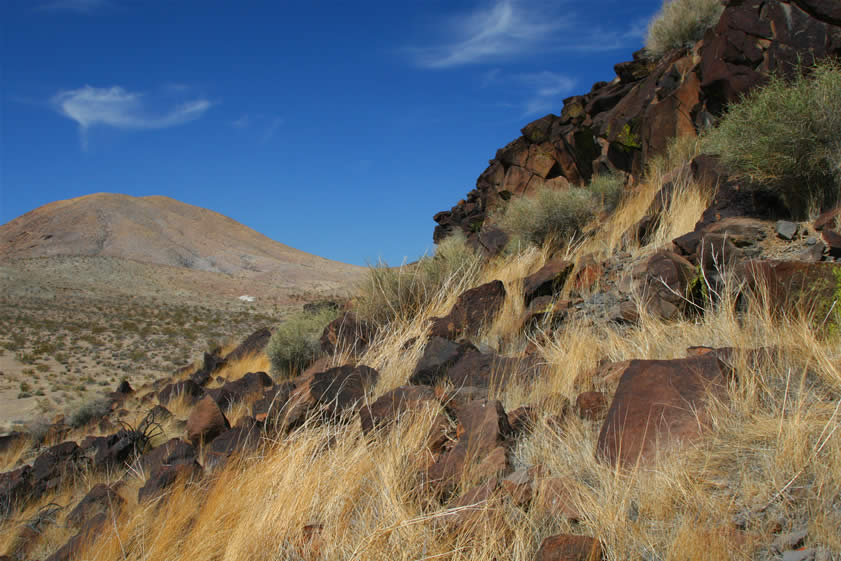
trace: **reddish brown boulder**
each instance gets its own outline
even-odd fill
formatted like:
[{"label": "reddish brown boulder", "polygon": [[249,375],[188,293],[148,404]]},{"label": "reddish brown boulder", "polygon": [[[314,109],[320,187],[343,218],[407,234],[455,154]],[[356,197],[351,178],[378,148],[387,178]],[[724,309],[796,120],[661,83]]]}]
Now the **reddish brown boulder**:
[{"label": "reddish brown boulder", "polygon": [[102,531],[103,526],[109,521],[107,517],[104,513],[100,513],[87,521],[78,533],[71,538],[60,548],[46,559],[46,561],[72,561],[78,558],[81,551],[87,546],[93,544]]},{"label": "reddish brown boulder", "polygon": [[205,468],[210,469],[225,464],[231,456],[237,453],[255,450],[259,442],[260,430],[258,425],[251,425],[247,422],[243,425],[239,425],[218,435],[209,445],[205,451]]},{"label": "reddish brown boulder", "polygon": [[346,312],[325,327],[320,340],[322,350],[330,356],[338,352],[349,352],[353,354],[360,354],[365,351],[375,335],[375,330],[374,326],[359,318],[352,312]]},{"label": "reddish brown boulder", "polygon": [[155,498],[178,481],[189,481],[200,478],[203,472],[201,466],[195,462],[172,465],[163,465],[152,471],[145,483],[138,491],[138,502],[144,502]]},{"label": "reddish brown boulder", "polygon": [[535,557],[535,561],[600,561],[603,557],[601,545],[599,541],[591,537],[576,535],[560,534],[544,539]]},{"label": "reddish brown boulder", "polygon": [[458,298],[450,313],[444,317],[435,319],[430,329],[430,335],[456,340],[461,337],[477,334],[482,327],[496,316],[505,301],[506,291],[503,283],[498,279],[462,293]]},{"label": "reddish brown boulder", "polygon": [[513,379],[523,380],[536,376],[539,372],[539,361],[531,357],[507,357],[501,356],[491,351],[483,353],[473,350],[468,350],[451,366],[447,369],[444,378],[450,382],[456,387],[469,387],[488,388],[492,386],[499,388],[504,387]]},{"label": "reddish brown boulder", "polygon": [[0,512],[12,512],[20,505],[31,498],[36,500],[40,495],[33,494],[33,484],[30,466],[26,465],[9,472],[0,473]]},{"label": "reddish brown boulder", "polygon": [[304,411],[308,414],[317,410],[329,419],[336,420],[348,410],[361,402],[365,395],[366,390],[376,382],[379,376],[377,371],[365,365],[344,365],[302,377],[300,382],[290,396],[289,401],[290,415],[295,408],[298,412]]},{"label": "reddish brown boulder", "polygon": [[168,384],[158,393],[158,399],[160,404],[165,406],[171,399],[178,398],[183,398],[190,404],[194,404],[205,395],[203,388],[192,379],[189,379],[184,381]]},{"label": "reddish brown boulder", "polygon": [[531,406],[522,406],[508,413],[508,421],[513,435],[531,431],[538,419],[538,410]]},{"label": "reddish brown boulder", "polygon": [[138,464],[143,473],[150,473],[160,466],[167,465],[189,464],[195,461],[197,457],[197,451],[192,445],[178,438],[174,438],[161,445],[156,447],[139,458]]},{"label": "reddish brown boulder", "polygon": [[654,315],[667,319],[676,319],[686,307],[690,289],[697,275],[695,269],[689,261],[673,253],[666,251],[659,251],[637,266],[633,272],[632,291],[643,297],[646,308]]},{"label": "reddish brown boulder", "polygon": [[189,379],[199,386],[205,386],[211,379],[213,374],[225,364],[225,360],[218,354],[220,352],[220,348],[216,348],[211,353],[205,352],[204,354],[202,367],[192,374],[191,374]]},{"label": "reddish brown boulder", "polygon": [[816,231],[823,231],[824,229],[837,230],[841,225],[841,207],[837,207],[837,208],[821,213],[813,224]]},{"label": "reddish brown boulder", "polygon": [[492,257],[498,255],[505,248],[511,238],[506,232],[495,226],[482,227],[477,240],[479,248],[487,255]]},{"label": "reddish brown boulder", "polygon": [[457,434],[458,440],[455,446],[440,457],[431,467],[427,475],[431,485],[440,492],[445,492],[458,484],[462,477],[466,475],[468,470],[474,471],[477,478],[504,474],[509,469],[507,455],[505,451],[506,439],[511,431],[507,420],[507,416],[500,402],[483,400],[466,403],[459,411]]},{"label": "reddish brown boulder", "polygon": [[222,386],[218,388],[205,390],[222,407],[227,407],[236,402],[252,400],[263,393],[264,389],[272,386],[274,381],[264,372],[249,372],[238,379],[233,381],[227,382]]},{"label": "reddish brown boulder", "polygon": [[841,265],[833,263],[807,263],[796,261],[749,261],[739,266],[736,271],[738,277],[746,283],[748,290],[754,293],[764,293],[775,310],[787,313],[805,313],[810,315],[821,325],[841,325],[841,307],[838,302],[841,291]]},{"label": "reddish brown boulder", "polygon": [[362,430],[366,435],[372,431],[392,424],[408,411],[419,409],[428,404],[438,405],[435,393],[430,386],[401,386],[384,394],[371,404],[363,406],[359,412]]},{"label": "reddish brown boulder", "polygon": [[269,328],[264,327],[254,332],[245,339],[232,351],[224,357],[224,362],[235,362],[262,352],[268,344],[272,334]]},{"label": "reddish brown boulder", "polygon": [[64,523],[70,527],[78,529],[82,527],[89,521],[99,514],[105,514],[110,518],[117,515],[125,503],[124,499],[110,487],[101,483],[94,486],[67,516]]},{"label": "reddish brown boulder", "polygon": [[632,468],[639,462],[643,465],[680,442],[687,442],[698,438],[707,425],[706,404],[710,396],[724,397],[730,370],[713,353],[702,356],[670,360],[632,360],[622,375],[599,436],[597,454],[601,460],[611,465],[619,464],[622,468]]},{"label": "reddish brown boulder", "polygon": [[450,367],[456,363],[467,351],[476,351],[475,347],[468,343],[456,343],[441,337],[431,337],[428,342],[420,359],[409,379],[409,383],[415,385],[434,385],[440,379],[445,376]]},{"label": "reddish brown boulder", "polygon": [[574,268],[574,264],[557,257],[550,260],[536,272],[523,279],[524,302],[527,306],[536,298],[543,296],[552,296],[561,290],[568,276]]},{"label": "reddish brown boulder", "polygon": [[210,443],[213,439],[221,433],[230,428],[229,422],[219,406],[213,398],[208,395],[198,402],[191,413],[188,419],[186,428],[188,440],[195,446],[200,442]]},{"label": "reddish brown boulder", "polygon": [[291,395],[295,388],[295,383],[288,381],[266,389],[263,393],[261,398],[255,401],[252,407],[252,416],[265,423],[267,427],[274,427],[278,421],[282,416]]},{"label": "reddish brown boulder", "polygon": [[549,478],[538,479],[535,485],[536,489],[536,497],[535,508],[548,511],[567,520],[578,521],[583,518],[577,507],[575,499],[575,482],[568,478],[548,477]]},{"label": "reddish brown boulder", "polygon": [[827,229],[825,229],[820,233],[827,251],[830,257],[837,258],[841,257],[841,234],[835,231]]},{"label": "reddish brown boulder", "polygon": [[533,469],[522,468],[505,477],[501,482],[501,486],[515,504],[521,507],[527,506],[533,500],[535,482]]},{"label": "reddish brown boulder", "polygon": [[4,454],[9,451],[23,446],[27,438],[25,434],[17,431],[14,431],[0,436],[0,454]]},{"label": "reddish brown boulder", "polygon": [[482,516],[486,516],[494,510],[493,501],[498,484],[497,478],[492,478],[468,491],[451,504],[445,520],[453,531],[463,531],[468,527],[476,524]]},{"label": "reddish brown boulder", "polygon": [[576,400],[576,408],[580,417],[587,420],[594,421],[601,420],[606,413],[609,406],[609,399],[608,395],[602,392],[594,392],[584,392],[579,395]]},{"label": "reddish brown boulder", "polygon": [[90,467],[90,462],[81,449],[75,442],[67,441],[51,447],[40,454],[33,463],[32,468],[12,471],[17,475],[4,484],[0,478],[0,486],[10,485],[15,489],[21,491],[28,488],[29,494],[25,497],[21,497],[22,501],[29,500],[36,500],[48,492],[56,490],[67,480],[76,476]]},{"label": "reddish brown boulder", "polygon": [[135,430],[122,429],[110,435],[95,437],[90,436],[85,438],[79,446],[87,456],[93,459],[93,464],[96,469],[119,468],[134,460],[137,455],[142,454],[148,443],[141,429]]},{"label": "reddish brown boulder", "polygon": [[523,322],[523,326],[532,326],[536,324],[541,324],[551,326],[557,326],[567,318],[568,312],[572,304],[571,300],[558,300],[551,296],[540,296],[533,299],[529,305],[524,315]]}]

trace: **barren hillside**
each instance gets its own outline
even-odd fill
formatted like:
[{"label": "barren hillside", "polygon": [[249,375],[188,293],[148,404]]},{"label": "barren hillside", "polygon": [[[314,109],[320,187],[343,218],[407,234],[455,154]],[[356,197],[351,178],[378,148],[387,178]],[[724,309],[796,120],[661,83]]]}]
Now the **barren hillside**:
[{"label": "barren hillside", "polygon": [[165,196],[134,197],[120,194],[100,193],[51,203],[29,212],[0,227],[0,260],[62,256],[97,256],[123,258],[146,263],[228,274],[282,272],[295,277],[338,279],[361,268],[324,259],[295,249],[275,241],[219,213],[180,202]]}]

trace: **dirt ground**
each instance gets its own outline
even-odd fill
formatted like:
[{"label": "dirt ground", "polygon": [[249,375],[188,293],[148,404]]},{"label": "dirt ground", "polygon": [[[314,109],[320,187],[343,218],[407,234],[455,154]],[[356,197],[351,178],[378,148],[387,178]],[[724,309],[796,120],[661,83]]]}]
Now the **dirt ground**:
[{"label": "dirt ground", "polygon": [[113,389],[125,378],[135,387],[172,374],[179,368],[198,359],[211,347],[244,338],[259,328],[276,326],[290,310],[320,299],[342,299],[348,290],[334,283],[311,283],[274,276],[236,277],[214,273],[189,271],[106,258],[61,258],[29,260],[0,266],[0,432],[71,411],[80,404]]}]

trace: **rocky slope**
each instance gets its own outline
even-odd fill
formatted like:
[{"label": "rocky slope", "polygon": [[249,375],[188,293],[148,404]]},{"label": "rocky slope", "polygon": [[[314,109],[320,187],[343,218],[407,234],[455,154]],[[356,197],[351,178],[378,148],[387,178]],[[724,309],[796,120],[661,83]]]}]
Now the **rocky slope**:
[{"label": "rocky slope", "polygon": [[[652,197],[604,219],[590,240],[559,255],[529,250],[502,264],[497,259],[413,319],[377,327],[347,311],[325,329],[321,341],[325,356],[294,379],[273,379],[261,370],[269,362],[237,362],[265,345],[269,333],[260,330],[227,356],[206,354],[200,367],[137,389],[124,384],[108,396],[108,408],[76,431],[58,418],[27,455],[20,453],[0,477],[0,510],[18,518],[4,525],[8,558],[91,559],[467,559],[561,560],[678,559],[841,560],[841,442],[838,437],[840,394],[837,303],[841,290],[841,209],[829,209],[816,220],[798,223],[775,219],[780,209],[747,190],[710,156],[697,156],[664,176],[642,177]],[[762,80],[762,64],[779,66],[796,54],[837,52],[840,20],[836,2],[745,2],[729,1],[719,24],[693,51],[698,58],[673,87],[708,89],[689,111],[666,111],[669,68],[691,55],[676,52],[642,74],[609,109],[541,119],[505,154],[520,154],[517,162],[494,161],[503,186],[509,176],[529,174],[528,183],[582,181],[600,165],[636,173],[684,121],[688,135],[721,103]],[[639,121],[629,127],[632,146],[594,123],[603,112],[616,117],[624,100],[637,100]],[[498,203],[507,197],[490,184],[440,228],[466,228],[482,243],[467,217],[483,216],[482,194]],[[702,193],[689,225],[669,221],[680,205],[677,184]],[[77,486],[57,510],[53,491],[92,472],[108,483]],[[596,149],[563,167],[569,135]],[[0,439],[0,452],[24,446],[27,436],[17,433]],[[553,137],[564,146],[547,161],[538,150]],[[134,425],[115,426],[133,407],[146,414]],[[717,42],[725,49],[705,66],[702,51]],[[732,73],[712,87],[716,66]],[[616,251],[607,241],[624,236],[627,242]],[[650,97],[639,92],[652,75]]]},{"label": "rocky slope", "polygon": [[492,250],[497,240],[487,216],[513,196],[527,195],[544,186],[560,189],[589,181],[593,174],[614,169],[639,178],[646,161],[663,150],[673,137],[691,135],[714,124],[727,104],[764,82],[770,72],[790,72],[799,59],[806,63],[828,56],[841,56],[841,9],[835,0],[795,0],[773,1],[728,1],[718,25],[690,50],[675,51],[659,60],[647,59],[643,50],[635,54],[634,60],[615,65],[616,79],[595,84],[588,94],[567,98],[559,115],[550,114],[523,127],[521,136],[499,150],[468,195],[450,210],[437,213],[434,218],[438,224],[433,237],[436,243],[457,229],[462,231],[477,244]]}]

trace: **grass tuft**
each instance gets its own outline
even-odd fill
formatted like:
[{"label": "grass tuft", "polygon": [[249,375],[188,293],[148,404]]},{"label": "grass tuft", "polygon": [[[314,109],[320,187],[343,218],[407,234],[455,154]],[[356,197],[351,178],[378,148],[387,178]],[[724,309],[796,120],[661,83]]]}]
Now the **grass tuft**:
[{"label": "grass tuft", "polygon": [[702,39],[705,32],[717,23],[723,10],[720,0],[665,0],[660,11],[651,22],[649,26],[645,44],[647,53],[654,58],[658,58],[675,49],[692,47],[698,40]]},{"label": "grass tuft", "polygon": [[415,263],[393,268],[384,263],[370,267],[368,277],[359,285],[359,294],[355,309],[361,318],[379,325],[413,318],[432,303],[443,289],[447,291],[449,287],[461,285],[466,279],[474,277],[480,268],[481,258],[467,243],[464,235],[460,232],[450,236],[437,245],[433,256],[425,256]]}]

